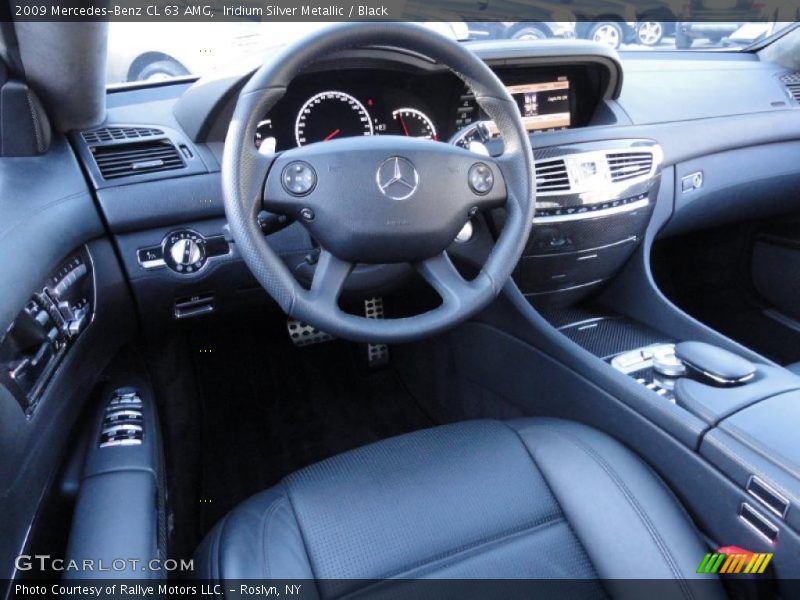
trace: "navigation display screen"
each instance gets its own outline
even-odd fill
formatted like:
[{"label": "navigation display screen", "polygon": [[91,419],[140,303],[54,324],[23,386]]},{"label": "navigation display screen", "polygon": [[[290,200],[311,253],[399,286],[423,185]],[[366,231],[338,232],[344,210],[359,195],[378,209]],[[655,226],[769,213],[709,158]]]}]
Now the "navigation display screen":
[{"label": "navigation display screen", "polygon": [[565,76],[555,81],[507,86],[508,91],[517,102],[525,127],[529,131],[548,129],[557,129],[570,127],[571,123],[570,92],[570,82]]}]

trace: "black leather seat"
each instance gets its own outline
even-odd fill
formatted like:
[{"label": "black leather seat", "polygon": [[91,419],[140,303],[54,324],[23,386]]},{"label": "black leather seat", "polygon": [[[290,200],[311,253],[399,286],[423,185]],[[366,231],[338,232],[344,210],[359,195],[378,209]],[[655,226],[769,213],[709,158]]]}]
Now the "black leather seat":
[{"label": "black leather seat", "polygon": [[[549,419],[523,419],[508,422],[478,421],[444,426],[400,436],[336,456],[292,474],[277,486],[247,500],[216,525],[195,554],[201,576],[213,579],[312,578],[339,580],[335,595],[352,592],[361,584],[355,579],[412,578],[650,578],[683,580],[699,576],[694,572],[707,550],[685,511],[660,479],[637,456],[603,433],[576,423]],[[674,584],[690,598],[688,583]]]}]

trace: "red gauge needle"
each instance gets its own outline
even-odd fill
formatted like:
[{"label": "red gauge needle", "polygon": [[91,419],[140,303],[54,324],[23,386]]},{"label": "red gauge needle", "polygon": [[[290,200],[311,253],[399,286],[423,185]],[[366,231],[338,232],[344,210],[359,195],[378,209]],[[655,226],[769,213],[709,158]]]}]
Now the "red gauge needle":
[{"label": "red gauge needle", "polygon": [[342,131],[338,128],[337,128],[325,137],[323,141],[327,141],[330,140],[338,135]]},{"label": "red gauge needle", "polygon": [[410,135],[406,125],[402,116],[403,115],[398,115],[402,128],[406,137]]}]

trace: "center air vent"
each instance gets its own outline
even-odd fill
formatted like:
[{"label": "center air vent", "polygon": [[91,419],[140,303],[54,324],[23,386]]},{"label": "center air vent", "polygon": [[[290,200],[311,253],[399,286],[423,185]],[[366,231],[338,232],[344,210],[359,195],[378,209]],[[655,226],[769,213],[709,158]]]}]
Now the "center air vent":
[{"label": "center air vent", "polygon": [[600,142],[592,144],[582,144],[580,148],[565,147],[558,157],[559,148],[549,148],[544,151],[548,154],[535,162],[536,192],[542,196],[572,196],[591,193],[591,202],[598,202],[600,197],[613,198],[616,194],[635,195],[640,192],[632,187],[646,183],[658,174],[662,155],[660,147],[646,139],[615,142]]},{"label": "center air vent", "polygon": [[612,182],[617,182],[647,175],[651,171],[653,163],[653,155],[649,152],[626,152],[624,153],[608,153],[607,158],[610,177]]},{"label": "center air vent", "polygon": [[784,85],[791,96],[796,102],[800,102],[800,73],[790,73],[792,74],[787,74],[781,77],[781,81]]},{"label": "center air vent", "polygon": [[146,127],[108,127],[89,131],[86,131],[81,134],[85,142],[90,143],[99,143],[108,142],[116,140],[122,140],[137,139],[164,135],[163,131],[159,129]]},{"label": "center air vent", "polygon": [[563,191],[568,192],[570,188],[570,183],[565,162],[562,158],[553,160],[536,161],[535,165],[536,183],[536,188],[538,193]]},{"label": "center air vent", "polygon": [[183,159],[174,145],[168,140],[151,140],[153,141],[96,146],[91,148],[92,155],[102,176],[105,180],[183,168],[185,164]]}]

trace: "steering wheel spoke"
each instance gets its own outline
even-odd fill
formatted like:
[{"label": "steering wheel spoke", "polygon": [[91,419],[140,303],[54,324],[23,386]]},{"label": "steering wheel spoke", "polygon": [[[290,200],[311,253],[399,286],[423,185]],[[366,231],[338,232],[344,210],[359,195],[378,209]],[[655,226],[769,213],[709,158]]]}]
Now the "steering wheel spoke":
[{"label": "steering wheel spoke", "polygon": [[446,252],[441,253],[415,264],[415,268],[427,283],[436,290],[445,304],[456,303],[470,293],[470,285],[459,273]]},{"label": "steering wheel spoke", "polygon": [[311,285],[310,294],[313,299],[334,307],[337,303],[348,277],[354,268],[354,264],[336,257],[329,251],[322,249],[319,256]]}]

